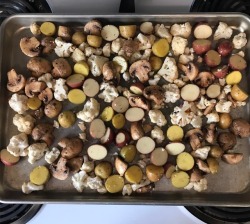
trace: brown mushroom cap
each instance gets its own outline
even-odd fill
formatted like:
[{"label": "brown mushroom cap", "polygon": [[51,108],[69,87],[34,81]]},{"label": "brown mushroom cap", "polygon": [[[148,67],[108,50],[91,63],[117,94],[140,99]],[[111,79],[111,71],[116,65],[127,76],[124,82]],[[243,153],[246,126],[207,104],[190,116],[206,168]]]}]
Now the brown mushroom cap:
[{"label": "brown mushroom cap", "polygon": [[105,81],[109,81],[112,80],[117,77],[117,70],[115,65],[114,62],[110,61],[109,61],[105,63],[104,64],[102,68],[102,70],[103,76]]},{"label": "brown mushroom cap", "polygon": [[131,39],[127,40],[125,40],[123,44],[122,48],[125,54],[125,56],[130,57],[136,52],[139,50],[139,42]]},{"label": "brown mushroom cap", "polygon": [[51,170],[52,176],[56,178],[57,179],[61,180],[65,180],[68,177],[69,173],[69,169],[66,165],[67,161],[68,160],[62,157],[58,160],[57,164],[51,164],[50,168]]},{"label": "brown mushroom cap", "polygon": [[58,143],[59,146],[63,148],[62,152],[61,153],[62,157],[67,158],[65,159],[70,159],[76,157],[81,152],[83,147],[83,143],[81,139],[77,138],[62,138]]},{"label": "brown mushroom cap", "polygon": [[38,98],[46,104],[50,102],[53,98],[53,93],[51,89],[47,87],[47,88],[42,91],[38,96]]},{"label": "brown mushroom cap", "polygon": [[87,34],[95,35],[100,36],[101,34],[102,25],[101,24],[98,20],[92,20],[88,22],[87,22],[85,26],[84,27],[84,32]]},{"label": "brown mushroom cap", "polygon": [[23,75],[19,74],[18,75],[14,69],[11,69],[7,74],[8,78],[7,89],[12,92],[17,92],[23,89],[25,86],[26,81]]},{"label": "brown mushroom cap", "polygon": [[33,76],[38,77],[45,73],[50,73],[52,68],[50,61],[47,60],[47,59],[40,57],[36,57],[32,58],[28,61],[27,66],[28,70],[30,70],[31,71]]},{"label": "brown mushroom cap", "polygon": [[196,64],[195,66],[195,64],[191,62],[186,65],[180,63],[178,64],[178,68],[182,70],[186,75],[189,79],[191,81],[193,81],[197,76],[199,72],[199,70],[197,66]]},{"label": "brown mushroom cap", "polygon": [[145,88],[144,87],[143,94],[146,99],[148,99],[154,101],[155,104],[159,105],[163,103],[164,97],[164,89],[160,86],[156,85],[152,85],[150,86],[149,86]]},{"label": "brown mushroom cap", "polygon": [[24,54],[30,57],[34,57],[39,55],[41,50],[40,43],[41,42],[36,39],[38,38],[32,37],[25,37],[20,40],[20,47],[21,49]]},{"label": "brown mushroom cap", "polygon": [[139,81],[143,83],[148,81],[149,77],[148,78],[148,74],[151,70],[151,66],[150,63],[146,60],[140,60],[135,62],[130,66],[129,71],[130,75],[132,76],[136,76],[139,80]]},{"label": "brown mushroom cap", "polygon": [[237,142],[236,136],[232,133],[228,132],[222,132],[217,136],[219,137],[217,139],[218,143],[223,150],[223,151],[227,151],[233,149]]},{"label": "brown mushroom cap", "polygon": [[201,147],[201,142],[202,144],[201,140],[202,142],[203,132],[199,129],[197,128],[189,130],[186,134],[185,137],[185,138],[189,138],[190,144],[193,150],[195,150]]},{"label": "brown mushroom cap", "polygon": [[205,88],[212,84],[215,78],[213,74],[210,72],[200,72],[195,80],[196,84],[201,87]]},{"label": "brown mushroom cap", "polygon": [[69,63],[65,58],[59,58],[55,59],[52,63],[53,67],[54,67],[52,71],[52,76],[55,78],[66,78],[71,75],[72,71],[71,65]]},{"label": "brown mushroom cap", "polygon": [[48,54],[52,53],[55,47],[56,47],[55,40],[53,37],[46,36],[48,37],[44,37],[41,41],[41,45],[44,47],[42,51],[43,53],[44,54]]},{"label": "brown mushroom cap", "polygon": [[46,84],[43,82],[38,81],[34,78],[32,77],[28,79],[25,86],[25,94],[29,97],[31,98],[35,96],[35,94],[41,93],[46,87]]},{"label": "brown mushroom cap", "polygon": [[200,159],[197,159],[196,163],[199,169],[204,172],[206,173],[210,173],[211,172],[208,166],[205,162]]},{"label": "brown mushroom cap", "polygon": [[58,36],[62,38],[62,39],[66,41],[70,41],[71,39],[72,32],[70,27],[64,26],[59,26],[58,29]]},{"label": "brown mushroom cap", "polygon": [[43,141],[49,146],[53,143],[54,137],[52,133],[54,128],[52,124],[44,123],[43,123],[36,125],[36,126],[32,131],[31,135],[34,140],[37,141],[41,140]]}]

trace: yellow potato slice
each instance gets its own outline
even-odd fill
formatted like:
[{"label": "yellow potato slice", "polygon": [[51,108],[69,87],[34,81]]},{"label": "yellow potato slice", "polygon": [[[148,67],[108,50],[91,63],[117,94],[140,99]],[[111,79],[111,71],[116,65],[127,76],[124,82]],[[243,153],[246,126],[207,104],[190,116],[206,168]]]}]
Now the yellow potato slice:
[{"label": "yellow potato slice", "polygon": [[56,32],[56,28],[54,24],[55,23],[49,22],[45,22],[41,24],[40,29],[41,33],[47,36],[53,36]]},{"label": "yellow potato slice", "polygon": [[34,184],[38,185],[42,185],[46,183],[49,179],[50,178],[50,174],[48,168],[44,166],[37,166],[39,167],[35,167],[30,174],[30,181]]},{"label": "yellow potato slice", "polygon": [[232,85],[240,83],[240,82],[242,78],[242,76],[241,72],[237,71],[234,71],[230,73],[226,76],[226,82],[228,85]]},{"label": "yellow potato slice", "polygon": [[133,165],[127,169],[125,173],[125,178],[128,182],[136,184],[139,184],[142,179],[143,175],[142,171],[140,167],[136,165]]},{"label": "yellow potato slice", "polygon": [[32,97],[34,98],[29,98],[27,102],[27,107],[28,105],[29,109],[33,110],[37,110],[41,106],[42,102],[38,97]]},{"label": "yellow potato slice", "polygon": [[244,101],[248,98],[248,94],[241,89],[236,83],[235,86],[234,84],[231,90],[231,93],[230,93],[233,99],[237,101]]},{"label": "yellow potato slice", "polygon": [[94,35],[88,35],[87,37],[87,41],[89,45],[93,47],[98,48],[101,46],[102,42],[102,37]]},{"label": "yellow potato slice", "polygon": [[188,174],[186,172],[182,171],[175,171],[177,172],[173,172],[171,176],[171,182],[174,187],[179,188],[183,188],[189,184],[190,178]]},{"label": "yellow potato slice", "polygon": [[68,98],[71,103],[76,104],[80,104],[84,103],[86,99],[86,95],[85,94],[82,90],[78,89],[73,89],[69,91],[68,94]]},{"label": "yellow potato slice", "polygon": [[159,57],[164,57],[168,54],[169,50],[169,44],[167,40],[168,39],[161,38],[163,39],[160,39],[153,44],[152,48],[153,54]]},{"label": "yellow potato slice", "polygon": [[101,119],[106,122],[111,121],[114,115],[114,111],[112,107],[110,106],[106,106],[108,107],[104,108],[103,112],[101,114]]},{"label": "yellow potato slice", "polygon": [[166,132],[167,138],[171,141],[181,141],[184,135],[184,131],[183,130],[180,126],[174,125],[172,126],[170,126],[167,130],[167,134]]},{"label": "yellow potato slice", "polygon": [[112,123],[113,125],[116,129],[120,129],[124,127],[125,123],[125,119],[124,115],[119,113],[120,114],[116,114],[112,119]]},{"label": "yellow potato slice", "polygon": [[86,61],[81,61],[77,62],[74,66],[74,72],[78,74],[81,74],[85,76],[88,76],[89,72],[89,66]]},{"label": "yellow potato slice", "polygon": [[187,171],[192,169],[194,165],[194,159],[192,155],[186,152],[181,152],[183,153],[180,153],[177,157],[176,161],[178,168],[182,170]]},{"label": "yellow potato slice", "polygon": [[105,183],[105,187],[109,193],[118,193],[118,192],[122,191],[122,190],[124,186],[124,178],[118,175],[113,175],[108,177]]}]

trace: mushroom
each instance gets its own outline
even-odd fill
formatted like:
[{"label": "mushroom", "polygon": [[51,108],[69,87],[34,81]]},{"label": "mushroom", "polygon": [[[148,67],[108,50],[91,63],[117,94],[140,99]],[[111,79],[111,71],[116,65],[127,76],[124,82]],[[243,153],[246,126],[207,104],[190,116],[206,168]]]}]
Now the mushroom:
[{"label": "mushroom", "polygon": [[148,78],[148,74],[151,70],[151,66],[150,63],[146,60],[140,60],[135,62],[130,66],[129,71],[130,75],[132,76],[136,76],[139,80],[140,82],[144,83],[148,81],[149,77]]},{"label": "mushroom", "polygon": [[42,123],[37,125],[36,125],[34,129],[33,129],[31,134],[32,138],[36,141],[42,140],[43,141],[49,146],[53,143],[54,137],[52,131],[53,133],[53,125],[51,124],[46,123]]},{"label": "mushroom", "polygon": [[36,93],[37,94],[40,93],[46,88],[46,84],[43,82],[38,81],[34,78],[32,77],[28,79],[25,86],[25,94],[30,98],[34,97]]},{"label": "mushroom", "polygon": [[50,73],[52,68],[50,61],[47,60],[47,59],[39,57],[36,57],[32,58],[28,61],[27,66],[28,70],[30,70],[31,71],[33,76],[38,77],[39,77],[43,74],[48,73]]},{"label": "mushroom", "polygon": [[139,42],[131,39],[128,39],[130,40],[126,40],[123,44],[122,48],[123,52],[124,50],[125,56],[130,57],[136,52],[138,52],[139,48]]},{"label": "mushroom", "polygon": [[115,79],[117,76],[117,70],[115,65],[114,62],[110,61],[106,62],[105,62],[102,68],[102,70],[103,76],[105,81],[109,81]]},{"label": "mushroom", "polygon": [[211,123],[206,129],[205,139],[208,143],[213,144],[215,143],[215,131],[216,125],[215,123]]},{"label": "mushroom", "polygon": [[161,105],[164,99],[164,90],[161,86],[155,85],[151,85],[153,86],[149,86],[144,89],[143,92],[144,97],[147,99],[154,101],[155,104],[157,105]]},{"label": "mushroom", "polygon": [[118,157],[116,157],[115,162],[115,167],[117,171],[120,176],[123,176],[126,171],[128,167],[128,166],[123,160]]},{"label": "mushroom", "polygon": [[61,152],[61,156],[64,158],[69,159],[71,159],[75,157],[81,153],[83,147],[83,143],[80,139],[75,137],[76,138],[62,138],[58,143],[59,146],[63,148]]},{"label": "mushroom", "polygon": [[196,168],[194,168],[191,173],[190,176],[190,182],[196,182],[200,181],[203,177],[203,176],[200,170]]},{"label": "mushroom", "polygon": [[58,29],[58,36],[60,37],[65,41],[70,41],[71,39],[71,37],[72,33],[70,28],[66,26],[59,26]]},{"label": "mushroom", "polygon": [[241,118],[236,118],[238,119],[234,119],[231,125],[230,130],[233,133],[237,136],[239,136],[241,138],[245,138],[250,136],[250,126],[249,122]]},{"label": "mushroom", "polygon": [[235,134],[228,132],[223,132],[219,134],[217,139],[218,143],[223,150],[223,151],[227,151],[233,149],[234,146],[236,145],[237,141]]},{"label": "mushroom", "polygon": [[199,169],[204,172],[206,173],[210,173],[211,172],[208,166],[205,162],[200,159],[197,159],[196,163]]},{"label": "mushroom", "polygon": [[52,63],[53,67],[54,67],[52,71],[52,76],[55,78],[66,78],[71,75],[72,71],[72,69],[69,63],[66,59],[62,58],[59,58],[55,59]]},{"label": "mushroom", "polygon": [[206,72],[206,71],[204,72],[200,72],[195,80],[196,84],[201,87],[205,88],[212,84],[214,80],[215,77],[214,76],[211,72]]},{"label": "mushroom", "polygon": [[40,109],[35,110],[31,110],[31,114],[29,115],[31,115],[37,119],[39,120],[44,116],[44,112],[42,107],[38,108]]},{"label": "mushroom", "polygon": [[185,137],[189,139],[190,144],[193,150],[195,150],[201,147],[202,141],[203,133],[200,129],[196,128],[197,129],[192,129],[187,132],[185,136]]},{"label": "mushroom", "polygon": [[100,36],[101,34],[102,25],[101,24],[98,20],[92,20],[88,22],[87,22],[84,27],[84,32],[88,34]]},{"label": "mushroom", "polygon": [[39,55],[41,50],[40,43],[40,41],[35,37],[25,37],[20,40],[20,47],[23,53],[28,56],[30,57],[34,57]]},{"label": "mushroom", "polygon": [[62,157],[58,160],[57,164],[51,164],[50,168],[51,170],[52,176],[56,178],[57,179],[61,180],[65,180],[68,177],[69,173],[69,169],[66,165],[67,161],[68,160]]},{"label": "mushroom", "polygon": [[19,74],[18,75],[14,69],[11,69],[7,74],[8,78],[7,89],[12,92],[17,92],[23,89],[25,85],[26,81],[23,75]]},{"label": "mushroom", "polygon": [[71,172],[75,173],[79,171],[83,163],[83,157],[81,156],[77,157],[71,159],[67,161],[67,165],[69,168]]},{"label": "mushroom", "polygon": [[191,62],[186,65],[180,63],[178,64],[178,68],[182,70],[189,79],[191,81],[193,81],[197,76],[199,71],[198,67],[193,63]]},{"label": "mushroom", "polygon": [[208,105],[204,111],[203,115],[206,115],[212,112],[212,111],[216,105],[216,101],[213,102],[211,99],[210,103],[211,103],[209,106]]},{"label": "mushroom", "polygon": [[151,183],[147,185],[139,188],[135,191],[138,193],[147,193],[153,191],[155,187],[155,184],[153,183]]},{"label": "mushroom", "polygon": [[222,160],[227,163],[233,165],[239,163],[241,160],[242,162],[243,157],[243,154],[241,153],[230,153],[226,154],[223,154],[222,156]]},{"label": "mushroom", "polygon": [[129,99],[129,103],[131,107],[138,107],[148,111],[149,109],[150,111],[150,103],[142,96],[130,96]]},{"label": "mushroom", "polygon": [[137,140],[144,136],[144,131],[141,123],[139,122],[132,122],[130,128],[130,130],[131,136],[133,140]]},{"label": "mushroom", "polygon": [[38,96],[38,98],[46,104],[50,102],[53,98],[53,93],[51,89],[47,87],[47,88],[42,91]]},{"label": "mushroom", "polygon": [[41,45],[44,47],[42,51],[43,54],[48,54],[52,53],[55,47],[56,47],[55,41],[56,40],[52,37],[46,36],[48,37],[44,37],[41,41]]}]

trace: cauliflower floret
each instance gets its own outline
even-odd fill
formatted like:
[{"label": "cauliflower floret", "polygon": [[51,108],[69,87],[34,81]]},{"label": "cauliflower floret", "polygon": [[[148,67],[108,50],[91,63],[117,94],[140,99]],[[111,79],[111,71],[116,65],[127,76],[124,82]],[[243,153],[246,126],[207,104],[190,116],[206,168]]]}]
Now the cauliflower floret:
[{"label": "cauliflower floret", "polygon": [[141,59],[148,60],[149,60],[149,59],[151,55],[152,50],[150,49],[146,49],[143,54],[141,58]]},{"label": "cauliflower floret", "polygon": [[46,83],[47,87],[52,89],[54,88],[55,80],[54,80],[52,75],[50,73],[46,73],[44,74],[38,78],[38,81],[42,81]]},{"label": "cauliflower floret", "polygon": [[50,164],[51,164],[58,158],[60,154],[60,150],[58,148],[54,147],[53,146],[52,150],[46,152],[45,157],[45,161]]},{"label": "cauliflower floret", "polygon": [[161,76],[167,81],[171,83],[173,83],[176,78],[177,80],[178,76],[178,70],[177,68],[175,59],[170,57],[166,57],[163,64],[161,68],[158,72],[159,75]]},{"label": "cauliflower floret", "polygon": [[103,51],[103,55],[106,57],[110,57],[111,53],[111,44],[110,43],[106,43],[103,48],[102,51]]},{"label": "cauliflower floret", "polygon": [[46,143],[35,143],[31,145],[30,145],[27,150],[28,150],[28,158],[29,156],[28,161],[29,163],[34,164],[34,162],[42,158],[45,152],[49,150]]},{"label": "cauliflower floret", "polygon": [[77,47],[83,52],[86,50],[84,49],[90,46],[85,42],[82,43]]},{"label": "cauliflower floret", "polygon": [[74,62],[78,62],[84,60],[85,62],[86,59],[85,54],[82,52],[84,51],[82,51],[78,48],[76,48],[73,52],[71,56],[71,57]]},{"label": "cauliflower floret", "polygon": [[205,178],[201,179],[200,181],[196,182],[194,182],[194,190],[199,192],[204,191],[207,189],[207,179]]},{"label": "cauliflower floret", "polygon": [[221,99],[223,100],[221,100],[216,104],[215,108],[218,113],[230,113],[231,108],[232,104],[232,102],[228,101]]},{"label": "cauliflower floret", "polygon": [[103,187],[103,184],[101,178],[98,176],[94,177],[87,177],[87,184],[89,188],[94,189],[98,189]]},{"label": "cauliflower floret", "polygon": [[29,109],[27,105],[28,97],[24,95],[20,95],[15,93],[16,94],[13,94],[9,101],[9,105],[13,110],[19,114],[24,114],[24,112],[25,112]]},{"label": "cauliflower floret", "polygon": [[216,103],[216,100],[215,99],[209,100],[208,100],[203,96],[201,96],[200,100],[196,105],[197,108],[201,110],[205,109],[209,106]]},{"label": "cauliflower floret", "polygon": [[174,103],[178,100],[180,99],[180,91],[177,85],[175,84],[167,84],[162,86],[165,91],[164,96],[164,102],[167,103]]},{"label": "cauliflower floret", "polygon": [[23,132],[26,134],[31,134],[32,130],[34,126],[35,121],[36,121],[32,116],[28,115],[24,115],[16,114],[13,118],[13,124],[17,126],[18,131]]},{"label": "cauliflower floret", "polygon": [[197,150],[193,151],[193,154],[195,158],[199,158],[203,160],[207,159],[209,151],[210,151],[211,147],[209,146],[204,146],[204,147],[196,149]]},{"label": "cauliflower floret", "polygon": [[192,27],[190,23],[188,22],[187,22],[183,24],[175,24],[171,26],[170,33],[174,36],[178,36],[182,37],[187,38],[190,36]]},{"label": "cauliflower floret", "polygon": [[139,184],[132,184],[132,186],[131,186],[133,191],[139,190],[138,189],[148,185],[150,184],[150,182],[147,178],[146,180],[142,180]]},{"label": "cauliflower floret", "polygon": [[128,71],[124,72],[122,76],[125,81],[129,81],[130,79],[130,75]]},{"label": "cauliflower floret", "polygon": [[219,25],[216,30],[214,34],[214,40],[218,40],[223,38],[225,39],[229,39],[231,36],[233,32],[232,28],[227,25],[226,23],[222,22],[220,22]]},{"label": "cauliflower floret", "polygon": [[156,142],[159,144],[163,142],[165,138],[163,132],[158,126],[154,126],[154,128],[151,132],[151,137],[154,139],[156,139]]},{"label": "cauliflower floret", "polygon": [[118,53],[121,49],[125,41],[123,38],[119,38],[115,39],[114,41],[112,41],[111,45],[111,49],[113,53]]},{"label": "cauliflower floret", "polygon": [[223,89],[223,90],[225,93],[226,94],[230,93],[231,91],[231,85],[226,85]]},{"label": "cauliflower floret", "polygon": [[161,111],[156,109],[152,110],[150,110],[148,114],[150,118],[150,120],[151,122],[156,124],[161,127],[166,125],[167,123],[167,121],[165,117]]},{"label": "cauliflower floret", "polygon": [[190,124],[195,128],[201,128],[202,124],[202,120],[201,116],[198,116],[194,115],[193,119],[192,119]]},{"label": "cauliflower floret", "polygon": [[28,151],[27,149],[29,145],[28,142],[28,138],[26,134],[25,133],[21,133],[17,135],[16,135],[11,138],[8,146],[7,147],[7,151],[11,153],[12,155],[17,156],[26,156],[28,155]]},{"label": "cauliflower floret", "polygon": [[100,56],[102,53],[102,48],[87,47],[86,46],[84,53],[85,51],[85,55],[88,57],[94,54],[95,55],[96,55]]},{"label": "cauliflower floret", "polygon": [[84,158],[84,161],[80,169],[88,173],[89,172],[93,171],[94,169],[94,161],[90,161],[88,160],[88,156],[85,155],[83,158]]},{"label": "cauliflower floret", "polygon": [[125,184],[123,188],[122,193],[123,196],[127,195],[131,195],[133,191],[131,185],[129,184]]},{"label": "cauliflower floret", "polygon": [[112,102],[115,98],[119,96],[118,90],[114,87],[116,86],[111,85],[108,83],[103,82],[100,86],[100,90],[102,90],[104,91],[97,96],[105,101],[103,102],[108,102],[108,103]]},{"label": "cauliflower floret", "polygon": [[107,188],[106,190],[105,186],[101,186],[101,187],[97,189],[97,192],[101,194],[107,193]]},{"label": "cauliflower floret", "polygon": [[63,100],[68,98],[67,96],[68,92],[68,88],[66,84],[65,85],[66,81],[66,80],[62,78],[60,78],[56,80],[54,88],[54,95],[55,99],[59,101],[63,101]]},{"label": "cauliflower floret", "polygon": [[168,43],[171,43],[172,39],[172,36],[169,31],[164,25],[165,24],[157,24],[155,27],[155,34],[158,36],[162,38],[166,38],[168,41]]},{"label": "cauliflower floret", "polygon": [[188,43],[187,39],[177,36],[176,35],[173,39],[171,44],[172,48],[173,51],[175,56],[180,56],[178,55],[184,54],[185,50],[186,47]]},{"label": "cauliflower floret", "polygon": [[220,87],[221,85],[222,87],[226,85],[226,81],[225,78],[221,78],[217,79],[219,80]]},{"label": "cauliflower floret", "polygon": [[83,110],[77,113],[77,118],[78,118],[86,122],[90,122],[96,117],[99,115],[100,108],[100,104],[93,98],[89,98],[91,99],[85,103],[87,104],[85,104]]},{"label": "cauliflower floret", "polygon": [[74,50],[75,50],[75,45],[74,47],[72,43],[68,43],[64,41],[63,41],[61,37],[57,37],[55,40],[55,42],[56,46],[54,50],[58,57],[69,57]]},{"label": "cauliflower floret", "polygon": [[88,58],[88,63],[90,66],[91,74],[92,72],[93,76],[100,76],[102,73],[102,68],[104,64],[104,63],[108,61],[108,58],[102,56],[92,55]]},{"label": "cauliflower floret", "polygon": [[183,105],[179,107],[177,106],[175,107],[173,112],[170,115],[171,120],[172,124],[175,124],[180,126],[183,127],[190,123],[192,120],[194,116],[194,114],[191,110],[191,104],[190,104],[186,101],[184,101]]},{"label": "cauliflower floret", "polygon": [[54,120],[53,123],[53,127],[57,129],[59,129],[60,125],[58,121]]},{"label": "cauliflower floret", "polygon": [[80,171],[80,172],[73,175],[72,177],[72,181],[73,185],[78,192],[82,192],[83,191],[86,186],[87,188],[87,180],[88,176],[86,172],[84,171]]},{"label": "cauliflower floret", "polygon": [[26,194],[30,194],[31,192],[36,191],[42,190],[44,189],[44,185],[36,185],[30,182],[26,183],[25,181],[22,185],[22,192]]},{"label": "cauliflower floret", "polygon": [[140,42],[139,49],[140,50],[150,49],[152,46],[150,41],[149,38],[141,33],[139,33],[137,37],[137,38],[139,41]]},{"label": "cauliflower floret", "polygon": [[181,88],[185,85],[187,84],[181,79],[175,79],[174,81],[174,85],[175,84],[179,87],[177,88]]},{"label": "cauliflower floret", "polygon": [[213,112],[206,115],[207,120],[207,124],[218,122],[219,122],[219,116],[217,112]]},{"label": "cauliflower floret", "polygon": [[239,34],[234,36],[233,40],[234,48],[239,49],[240,49],[246,45],[247,43],[247,41],[246,34],[242,32],[240,33]]},{"label": "cauliflower floret", "polygon": [[183,64],[187,64],[192,61],[194,60],[194,54],[181,54],[179,58],[179,63]]},{"label": "cauliflower floret", "polygon": [[154,79],[149,79],[148,81],[150,86],[151,85],[157,85],[160,80],[161,76],[159,74],[155,74],[157,75],[154,75]]}]

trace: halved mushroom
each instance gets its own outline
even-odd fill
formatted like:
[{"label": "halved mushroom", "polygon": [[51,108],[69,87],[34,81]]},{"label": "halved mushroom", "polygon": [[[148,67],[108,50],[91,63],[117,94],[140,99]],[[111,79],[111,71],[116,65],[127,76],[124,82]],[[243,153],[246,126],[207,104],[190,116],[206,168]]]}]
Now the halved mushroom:
[{"label": "halved mushroom", "polygon": [[54,67],[52,71],[52,76],[55,78],[66,78],[71,75],[72,71],[71,65],[69,63],[65,58],[59,58],[55,59],[52,63],[53,67]]},{"label": "halved mushroom", "polygon": [[136,76],[139,80],[139,81],[143,83],[147,82],[149,78],[148,74],[151,70],[151,66],[149,62],[146,60],[140,60],[135,62],[130,66],[129,71],[130,75],[132,76]]},{"label": "halved mushroom", "polygon": [[193,63],[191,62],[186,65],[180,63],[178,64],[178,68],[182,70],[189,79],[191,81],[193,81],[197,76],[199,71],[198,67]]},{"label": "halved mushroom", "polygon": [[87,22],[84,27],[84,31],[87,35],[88,34],[100,36],[101,34],[102,25],[101,24],[98,20],[90,20],[92,21]]},{"label": "halved mushroom", "polygon": [[194,168],[191,173],[190,176],[190,182],[196,182],[200,181],[203,177],[203,176],[200,170],[196,168]]},{"label": "halved mushroom", "polygon": [[68,160],[62,157],[58,160],[57,164],[51,164],[50,168],[51,170],[52,176],[59,180],[64,180],[68,177],[69,173],[69,169],[66,165],[67,161]]},{"label": "halved mushroom", "polygon": [[211,172],[209,168],[208,164],[207,164],[203,161],[201,159],[197,159],[196,163],[199,169],[204,172],[206,173],[210,173]]},{"label": "halved mushroom", "polygon": [[125,55],[126,56],[130,58],[135,52],[138,52],[139,48],[139,42],[131,39],[128,39],[130,40],[126,40],[123,44],[122,49],[124,51]]},{"label": "halved mushroom", "polygon": [[105,63],[104,64],[102,68],[102,70],[103,76],[105,81],[109,81],[115,79],[117,77],[117,73],[118,73],[115,65],[114,62],[110,61],[109,61]]},{"label": "halved mushroom", "polygon": [[213,74],[210,72],[200,72],[195,80],[196,84],[201,87],[205,88],[212,84],[215,78]]},{"label": "halved mushroom", "polygon": [[203,133],[200,129],[196,128],[197,129],[192,129],[187,132],[185,136],[185,138],[188,138],[189,140],[189,142],[193,150],[195,150],[201,147],[203,138]]},{"label": "halved mushroom", "polygon": [[40,93],[46,88],[46,84],[44,82],[38,81],[34,78],[32,77],[28,79],[25,86],[25,94],[30,98],[34,97],[36,93],[37,94]]},{"label": "halved mushroom", "polygon": [[62,39],[66,41],[70,41],[71,39],[72,34],[71,29],[70,27],[64,26],[59,26],[58,29],[58,36],[62,38]]},{"label": "halved mushroom", "polygon": [[150,103],[142,96],[130,96],[129,99],[129,103],[131,107],[137,107],[141,108],[145,110],[150,110]]},{"label": "halved mushroom", "polygon": [[143,94],[146,99],[153,100],[156,105],[161,105],[163,103],[164,97],[164,92],[165,92],[163,88],[160,86],[156,85],[153,85],[149,86],[145,88],[144,87]]},{"label": "halved mushroom", "polygon": [[34,129],[33,129],[31,134],[32,138],[36,141],[44,141],[49,147],[53,142],[54,138],[53,133],[53,129],[54,129],[52,124],[45,123],[41,123],[41,124],[36,125]]},{"label": "halved mushroom", "polygon": [[26,81],[23,75],[19,74],[18,75],[14,69],[11,69],[7,74],[8,78],[7,89],[12,92],[17,92],[23,89],[25,85]]},{"label": "halved mushroom", "polygon": [[40,43],[40,41],[35,37],[25,37],[20,40],[20,47],[23,53],[28,56],[30,57],[34,57],[39,55],[41,50]]},{"label": "halved mushroom", "polygon": [[46,104],[50,102],[53,98],[53,93],[51,89],[47,87],[47,88],[42,91],[38,96],[38,98]]},{"label": "halved mushroom", "polygon": [[215,123],[211,123],[211,125],[210,123],[206,129],[205,139],[208,143],[213,144],[214,144],[216,139],[215,135],[215,131],[216,125]]},{"label": "halved mushroom", "polygon": [[41,45],[44,47],[42,51],[43,54],[48,54],[52,53],[55,47],[56,47],[55,40],[53,37],[47,36],[48,37],[44,37],[41,41]]},{"label": "halved mushroom", "polygon": [[52,68],[50,61],[47,60],[47,59],[39,57],[33,57],[35,58],[31,58],[28,62],[27,65],[28,71],[29,69],[32,73],[32,76],[39,77],[43,74],[48,73],[50,73]]}]

